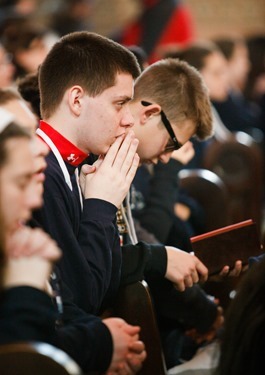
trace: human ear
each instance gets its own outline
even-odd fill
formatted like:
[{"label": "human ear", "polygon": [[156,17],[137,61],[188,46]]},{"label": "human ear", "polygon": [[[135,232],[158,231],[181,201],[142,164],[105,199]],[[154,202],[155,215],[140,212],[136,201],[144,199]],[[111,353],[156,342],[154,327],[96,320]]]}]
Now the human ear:
[{"label": "human ear", "polygon": [[69,106],[72,112],[77,116],[79,116],[81,112],[82,104],[82,100],[84,95],[84,91],[82,87],[77,85],[72,87],[69,90],[68,98]]},{"label": "human ear", "polygon": [[153,118],[154,116],[158,115],[161,111],[161,106],[160,106],[157,104],[151,104],[146,107],[144,107],[142,114],[142,121],[145,123],[149,120]]}]

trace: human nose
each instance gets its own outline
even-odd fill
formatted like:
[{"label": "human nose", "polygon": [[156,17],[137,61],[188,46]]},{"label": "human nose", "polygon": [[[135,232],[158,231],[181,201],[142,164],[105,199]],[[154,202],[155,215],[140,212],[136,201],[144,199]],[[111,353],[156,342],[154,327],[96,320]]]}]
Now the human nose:
[{"label": "human nose", "polygon": [[121,121],[121,125],[127,127],[132,127],[134,124],[134,118],[132,114],[128,104],[127,103],[124,107],[123,116]]}]

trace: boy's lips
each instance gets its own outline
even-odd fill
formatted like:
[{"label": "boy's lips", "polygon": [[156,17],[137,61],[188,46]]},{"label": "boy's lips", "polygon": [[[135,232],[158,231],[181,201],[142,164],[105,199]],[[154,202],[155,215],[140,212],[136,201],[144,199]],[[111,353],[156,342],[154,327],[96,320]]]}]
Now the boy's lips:
[{"label": "boy's lips", "polygon": [[44,182],[45,178],[45,173],[43,172],[39,172],[35,174],[36,181],[39,182]]},{"label": "boy's lips", "polygon": [[37,170],[34,175],[35,175],[36,180],[39,182],[43,182],[45,179],[45,173],[44,173],[47,166],[46,163],[43,163],[42,166],[40,166]]}]

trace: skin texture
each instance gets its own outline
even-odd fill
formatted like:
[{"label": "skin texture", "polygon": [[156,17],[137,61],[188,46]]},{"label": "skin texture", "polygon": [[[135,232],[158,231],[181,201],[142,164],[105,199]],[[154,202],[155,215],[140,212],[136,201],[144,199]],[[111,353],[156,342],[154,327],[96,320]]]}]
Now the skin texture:
[{"label": "skin texture", "polygon": [[10,60],[3,47],[0,44],[0,88],[5,88],[12,85],[15,70],[14,66]]}]

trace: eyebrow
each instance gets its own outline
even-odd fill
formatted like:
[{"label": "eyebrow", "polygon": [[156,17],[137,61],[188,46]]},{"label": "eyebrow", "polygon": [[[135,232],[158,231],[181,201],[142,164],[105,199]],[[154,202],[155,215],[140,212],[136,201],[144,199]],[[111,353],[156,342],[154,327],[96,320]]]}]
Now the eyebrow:
[{"label": "eyebrow", "polygon": [[126,95],[122,96],[118,96],[114,98],[114,101],[123,101],[128,102],[132,100],[134,98],[130,97],[129,97]]}]

